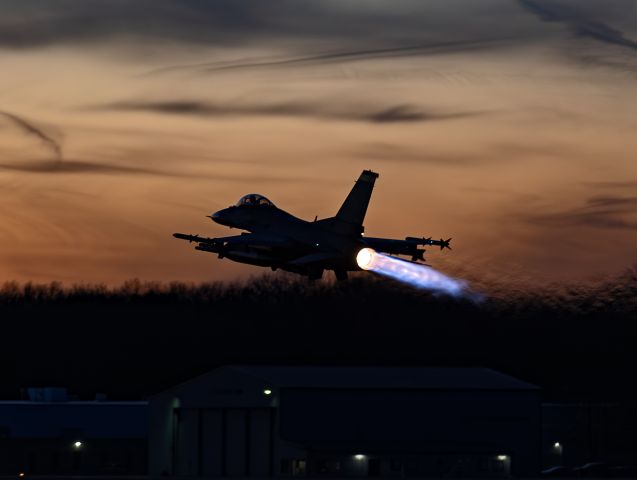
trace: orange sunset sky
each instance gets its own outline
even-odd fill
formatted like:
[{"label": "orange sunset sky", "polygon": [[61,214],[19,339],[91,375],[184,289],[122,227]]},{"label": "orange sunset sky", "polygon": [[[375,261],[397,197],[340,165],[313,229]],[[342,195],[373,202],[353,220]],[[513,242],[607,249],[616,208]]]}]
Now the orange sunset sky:
[{"label": "orange sunset sky", "polygon": [[265,270],[217,259],[171,237],[173,231],[216,236],[236,234],[204,217],[235,202],[244,193],[259,192],[292,214],[308,219],[333,215],[363,168],[380,172],[365,224],[367,235],[453,237],[453,252],[433,250],[427,260],[440,270],[482,277],[537,283],[589,280],[623,271],[637,264],[637,2],[630,0],[374,0],[274,1],[62,0],[58,1],[4,0],[0,5],[0,280],[122,283],[126,279],[202,281],[245,278]]}]

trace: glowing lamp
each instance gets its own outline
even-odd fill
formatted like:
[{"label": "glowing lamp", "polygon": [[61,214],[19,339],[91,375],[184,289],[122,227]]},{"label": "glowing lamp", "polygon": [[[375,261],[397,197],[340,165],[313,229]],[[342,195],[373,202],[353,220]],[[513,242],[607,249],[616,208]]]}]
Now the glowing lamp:
[{"label": "glowing lamp", "polygon": [[354,455],[354,458],[359,461],[364,459],[365,457],[365,455],[361,454],[358,454]]},{"label": "glowing lamp", "polygon": [[362,248],[358,253],[356,259],[358,265],[361,269],[366,270],[373,269],[376,257],[376,253],[373,249],[369,248]]},{"label": "glowing lamp", "polygon": [[501,461],[505,461],[509,458],[508,457],[507,455],[498,455],[497,458],[497,460]]},{"label": "glowing lamp", "polygon": [[272,394],[272,390],[270,389],[264,389],[263,391],[264,395],[268,396]]},{"label": "glowing lamp", "polygon": [[74,448],[76,449],[80,449],[83,445],[83,443],[81,441],[77,441],[73,443]]}]

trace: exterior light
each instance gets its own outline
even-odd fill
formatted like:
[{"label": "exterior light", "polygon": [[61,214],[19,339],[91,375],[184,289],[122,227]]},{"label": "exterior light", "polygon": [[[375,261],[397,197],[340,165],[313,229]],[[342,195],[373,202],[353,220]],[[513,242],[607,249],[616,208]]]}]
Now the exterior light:
[{"label": "exterior light", "polygon": [[18,476],[22,478],[23,477],[25,477],[25,473],[23,472],[19,472]]},{"label": "exterior light", "polygon": [[270,389],[264,389],[263,391],[264,395],[268,396],[272,394],[272,390]]},{"label": "exterior light", "polygon": [[76,449],[80,449],[83,445],[84,444],[80,441],[76,441],[73,443],[73,447]]},{"label": "exterior light", "polygon": [[354,455],[354,458],[359,461],[363,460],[365,457],[365,455],[361,454],[358,454]]},{"label": "exterior light", "polygon": [[553,446],[555,449],[559,449],[561,446],[562,445],[558,442],[555,442]]},{"label": "exterior light", "polygon": [[497,460],[501,461],[505,461],[509,458],[508,457],[507,455],[498,455],[497,458]]}]

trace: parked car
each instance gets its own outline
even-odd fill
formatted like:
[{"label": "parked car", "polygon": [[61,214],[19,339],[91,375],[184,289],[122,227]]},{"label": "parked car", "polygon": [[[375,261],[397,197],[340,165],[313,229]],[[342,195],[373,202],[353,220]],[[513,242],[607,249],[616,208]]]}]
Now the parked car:
[{"label": "parked car", "polygon": [[604,477],[611,476],[611,471],[612,467],[608,464],[604,462],[591,462],[575,468],[573,470],[576,476],[581,477]]},{"label": "parked car", "polygon": [[573,477],[574,473],[572,468],[564,466],[555,466],[542,471],[541,474],[542,477]]}]

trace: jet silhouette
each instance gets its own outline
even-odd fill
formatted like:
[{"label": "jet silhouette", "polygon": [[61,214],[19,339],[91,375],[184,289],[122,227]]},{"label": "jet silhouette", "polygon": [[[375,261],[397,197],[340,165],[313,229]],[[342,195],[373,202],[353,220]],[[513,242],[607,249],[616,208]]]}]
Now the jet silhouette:
[{"label": "jet silhouette", "polygon": [[403,240],[396,239],[365,237],[363,223],[375,182],[379,175],[371,170],[364,170],[335,216],[319,220],[307,221],[296,217],[277,207],[264,196],[257,194],[244,195],[235,205],[216,212],[209,216],[215,223],[248,231],[234,236],[212,238],[176,233],[174,237],[196,243],[195,250],[218,254],[218,259],[227,258],[237,262],[283,270],[307,276],[311,280],[320,279],[325,270],[334,270],[337,279],[346,280],[349,272],[362,270],[357,263],[357,254],[364,248],[392,255],[408,255],[413,262],[424,261],[425,250],[417,247],[428,245],[440,245],[440,249],[449,248],[450,238],[437,240],[421,237],[407,237]]}]

